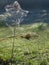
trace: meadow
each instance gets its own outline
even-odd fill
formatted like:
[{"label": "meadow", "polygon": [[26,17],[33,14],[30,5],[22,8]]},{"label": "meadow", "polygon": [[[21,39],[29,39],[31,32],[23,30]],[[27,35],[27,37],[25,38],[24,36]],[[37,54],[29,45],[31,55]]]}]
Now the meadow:
[{"label": "meadow", "polygon": [[[49,24],[47,23],[33,23],[35,24],[21,25],[18,27],[16,26],[15,36],[14,41],[13,56],[12,61],[12,65],[49,65]],[[12,52],[11,49],[12,51],[13,39],[13,32],[11,30],[12,29],[13,31],[13,28],[12,26],[11,29],[9,27],[3,27],[5,26],[1,27],[0,28],[0,65],[10,65]],[[25,36],[27,34],[31,34],[31,37],[29,39],[23,38],[20,36]],[[39,36],[36,36],[37,35]]]}]

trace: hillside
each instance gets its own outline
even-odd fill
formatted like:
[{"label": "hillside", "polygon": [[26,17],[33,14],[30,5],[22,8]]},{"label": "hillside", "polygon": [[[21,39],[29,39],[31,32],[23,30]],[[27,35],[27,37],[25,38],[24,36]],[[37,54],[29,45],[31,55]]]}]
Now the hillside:
[{"label": "hillside", "polygon": [[[45,23],[34,23],[36,24],[32,24],[28,25],[30,24],[26,25],[20,25],[20,27],[16,27],[15,35],[14,40],[14,47],[13,54],[14,52],[13,60],[12,61],[13,65],[17,64],[18,65],[49,65],[49,24]],[[12,49],[13,40],[12,42],[13,39],[13,31],[12,33],[13,27],[12,28],[4,27],[0,27],[0,64],[3,65],[4,63],[4,65],[7,64],[5,65],[9,64],[10,65],[11,59],[12,50],[11,52]],[[30,34],[31,35],[29,39],[27,39],[24,37],[28,34]],[[3,64],[2,63],[3,61]]]}]

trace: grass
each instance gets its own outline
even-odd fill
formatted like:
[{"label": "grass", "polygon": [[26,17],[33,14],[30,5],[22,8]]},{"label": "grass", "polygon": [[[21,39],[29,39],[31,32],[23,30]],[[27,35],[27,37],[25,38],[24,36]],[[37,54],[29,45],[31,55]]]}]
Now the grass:
[{"label": "grass", "polygon": [[[37,24],[36,24],[32,25],[34,24],[27,25],[23,25],[19,27],[16,27],[16,34],[14,46],[14,51],[13,64],[16,65],[16,64],[19,65],[17,64],[22,65],[49,65],[49,25],[48,27],[49,24],[45,23],[39,23]],[[11,52],[12,48],[12,36],[11,38],[7,38],[12,35],[12,31],[7,27],[0,27],[0,58],[4,60],[4,61],[9,60],[10,60],[12,51]],[[26,38],[22,38],[19,36],[26,34],[26,33],[30,33],[30,31],[33,35],[33,33],[37,33],[38,35],[38,37],[31,36],[33,37],[31,38],[29,39],[31,40],[24,39]]]}]

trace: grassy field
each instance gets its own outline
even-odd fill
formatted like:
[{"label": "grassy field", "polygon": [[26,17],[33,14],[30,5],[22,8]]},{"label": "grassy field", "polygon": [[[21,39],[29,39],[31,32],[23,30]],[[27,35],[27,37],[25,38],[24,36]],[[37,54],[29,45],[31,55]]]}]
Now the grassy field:
[{"label": "grassy field", "polygon": [[[16,27],[16,29],[15,33],[16,31],[15,36],[16,34],[14,41],[14,49],[13,50],[14,50],[13,54],[14,52],[13,61],[13,65],[49,65],[49,24],[45,23],[35,23],[37,24],[23,25],[19,26],[21,27]],[[13,27],[11,28],[5,27],[0,27],[0,65],[2,65],[1,60],[1,59],[5,61],[7,61],[7,59],[10,63],[10,60],[12,52],[11,50],[12,50],[13,38],[11,36],[13,35],[13,31],[12,33],[13,29]],[[29,33],[31,33],[32,37],[28,40],[24,38],[21,38],[21,35],[24,35]],[[39,36],[34,35],[36,34]],[[12,29],[12,32],[11,30]]]}]

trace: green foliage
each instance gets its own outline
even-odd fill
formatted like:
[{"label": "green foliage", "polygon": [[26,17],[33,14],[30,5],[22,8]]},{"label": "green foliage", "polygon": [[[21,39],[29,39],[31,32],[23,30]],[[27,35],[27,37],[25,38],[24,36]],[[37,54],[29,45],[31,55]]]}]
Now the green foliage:
[{"label": "green foliage", "polygon": [[39,64],[42,65],[47,65],[47,62],[45,61],[43,61]]},{"label": "green foliage", "polygon": [[[48,60],[49,56],[49,27],[47,26],[45,26],[45,29],[40,29],[42,28],[41,25],[39,29],[39,27],[34,27],[31,25],[24,25],[20,27],[17,27],[16,29],[16,33],[14,47],[14,54],[13,61],[14,59],[13,64],[15,65],[15,64],[19,65],[17,64],[22,65],[48,65],[49,61],[48,62],[49,58]],[[13,34],[11,30],[7,27],[0,27],[0,58],[1,58],[5,61],[9,60],[10,58],[11,60],[11,55],[12,51],[11,53],[12,46],[12,42],[13,38],[12,36]],[[33,35],[33,32],[38,34],[38,37],[33,37],[32,35],[32,38],[28,40],[24,38],[19,37],[22,35],[25,35],[26,33],[30,32],[29,33],[31,32]],[[46,59],[46,61],[44,60],[42,59]],[[13,30],[13,27],[12,28]]]}]

